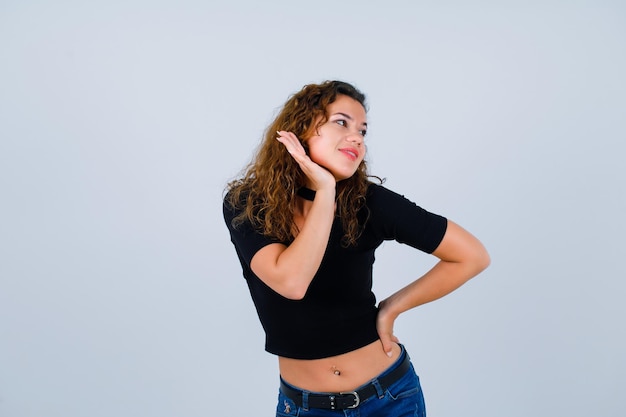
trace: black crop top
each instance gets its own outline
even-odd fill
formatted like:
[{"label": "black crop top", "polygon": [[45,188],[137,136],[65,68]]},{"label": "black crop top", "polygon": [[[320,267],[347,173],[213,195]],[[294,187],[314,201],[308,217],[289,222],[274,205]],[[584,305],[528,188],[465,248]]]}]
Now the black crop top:
[{"label": "black crop top", "polygon": [[396,240],[428,253],[433,252],[442,240],[447,227],[447,221],[444,217],[428,212],[402,196],[382,186],[371,183],[368,189],[365,206],[359,214],[360,218],[368,220],[356,246],[344,247],[340,243],[344,233],[340,219],[336,217],[331,230],[328,246],[320,266],[303,299],[293,300],[283,297],[263,283],[250,269],[250,262],[256,252],[268,244],[277,243],[289,244],[263,235],[246,222],[234,229],[231,222],[237,213],[228,204],[224,204],[224,217],[260,320],[266,335],[265,349],[269,352],[280,356],[299,359],[315,359],[338,355],[360,348],[378,339],[376,324],[377,309],[375,296],[372,291],[372,268],[375,258],[375,249],[385,240]]}]

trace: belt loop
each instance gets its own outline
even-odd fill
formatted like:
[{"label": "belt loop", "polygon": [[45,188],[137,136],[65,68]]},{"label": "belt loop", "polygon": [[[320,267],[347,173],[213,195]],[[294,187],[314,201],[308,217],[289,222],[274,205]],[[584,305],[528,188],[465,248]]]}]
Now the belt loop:
[{"label": "belt loop", "polygon": [[375,388],[379,399],[381,399],[383,398],[385,394],[377,378],[372,381],[372,383]]},{"label": "belt loop", "polygon": [[307,391],[302,391],[302,406],[303,410],[308,411],[309,407],[308,403],[309,397],[309,392]]}]

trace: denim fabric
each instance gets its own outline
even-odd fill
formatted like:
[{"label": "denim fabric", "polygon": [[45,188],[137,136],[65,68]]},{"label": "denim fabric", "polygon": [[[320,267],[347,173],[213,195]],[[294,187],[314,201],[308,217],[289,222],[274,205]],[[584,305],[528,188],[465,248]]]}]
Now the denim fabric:
[{"label": "denim fabric", "polygon": [[[365,399],[361,399],[360,405],[354,409],[338,410],[316,409],[306,409],[302,407],[297,407],[293,401],[286,396],[279,389],[276,417],[389,417],[426,417],[425,404],[418,376],[411,363],[410,369],[403,376],[384,391],[380,397],[375,396]],[[403,354],[399,361],[372,381],[373,382],[389,372],[397,366],[403,358]]]}]

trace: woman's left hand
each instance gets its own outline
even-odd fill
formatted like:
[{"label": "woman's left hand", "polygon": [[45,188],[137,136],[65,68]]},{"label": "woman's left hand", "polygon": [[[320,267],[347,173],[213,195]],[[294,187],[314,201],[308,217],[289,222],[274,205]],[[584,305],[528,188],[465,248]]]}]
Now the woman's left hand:
[{"label": "woman's left hand", "polygon": [[441,260],[423,276],[380,302],[377,320],[377,331],[385,352],[389,354],[392,348],[393,342],[399,342],[393,334],[393,325],[396,318],[404,312],[442,297],[452,292],[488,266],[490,261],[489,255],[481,243],[476,238],[452,221],[448,220],[447,229],[442,241],[433,254]]},{"label": "woman's left hand", "polygon": [[388,307],[390,303],[389,299],[384,299],[379,304],[379,309],[377,317],[377,330],[384,352],[391,357],[394,344],[399,343],[399,339],[393,334],[393,327],[396,317],[390,310]]}]

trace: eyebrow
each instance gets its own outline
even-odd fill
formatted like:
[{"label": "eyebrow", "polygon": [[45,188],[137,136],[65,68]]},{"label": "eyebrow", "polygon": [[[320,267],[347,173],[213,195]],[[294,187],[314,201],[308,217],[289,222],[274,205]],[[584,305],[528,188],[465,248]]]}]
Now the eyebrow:
[{"label": "eyebrow", "polygon": [[[350,121],[354,121],[354,119],[349,115],[345,113],[341,112],[338,112],[333,114],[334,115],[340,115],[350,120]],[[366,122],[363,122],[362,125],[366,127],[368,126]]]}]

